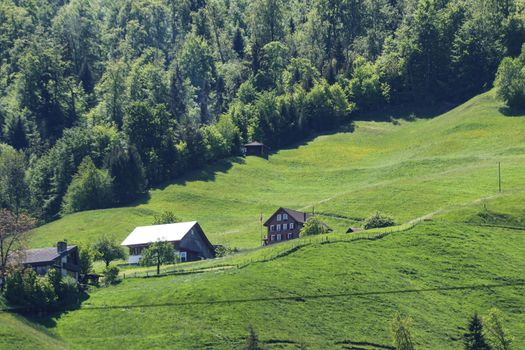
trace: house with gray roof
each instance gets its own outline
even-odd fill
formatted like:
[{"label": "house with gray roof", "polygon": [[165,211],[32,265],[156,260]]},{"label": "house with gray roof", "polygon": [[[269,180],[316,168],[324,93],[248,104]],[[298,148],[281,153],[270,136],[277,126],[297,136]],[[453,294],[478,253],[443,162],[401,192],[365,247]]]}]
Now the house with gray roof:
[{"label": "house with gray roof", "polygon": [[66,242],[58,242],[56,247],[32,249],[26,250],[21,253],[21,262],[24,266],[31,267],[40,276],[46,275],[51,268],[55,268],[61,271],[62,276],[70,276],[78,280],[80,271],[78,247],[74,245],[68,246]]}]

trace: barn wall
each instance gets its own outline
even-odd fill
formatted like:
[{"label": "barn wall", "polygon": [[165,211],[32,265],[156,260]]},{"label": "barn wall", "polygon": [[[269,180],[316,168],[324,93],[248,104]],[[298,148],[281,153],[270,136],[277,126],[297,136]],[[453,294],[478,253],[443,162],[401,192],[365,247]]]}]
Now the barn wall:
[{"label": "barn wall", "polygon": [[180,243],[179,247],[180,251],[190,251],[198,255],[188,253],[188,259],[194,260],[200,256],[204,258],[213,258],[214,256],[212,248],[208,245],[206,241],[203,237],[204,234],[197,224],[189,233],[184,236]]}]

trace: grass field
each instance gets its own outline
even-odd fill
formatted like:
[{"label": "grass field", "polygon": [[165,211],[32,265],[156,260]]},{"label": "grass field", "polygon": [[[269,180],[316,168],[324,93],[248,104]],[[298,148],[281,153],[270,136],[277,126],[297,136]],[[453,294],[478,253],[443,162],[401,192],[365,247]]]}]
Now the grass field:
[{"label": "grass field", "polygon": [[490,91],[437,118],[403,122],[399,125],[383,122],[356,122],[356,132],[321,136],[303,145],[276,153],[267,160],[253,157],[235,159],[219,163],[150,192],[148,199],[134,206],[73,214],[34,230],[30,243],[36,247],[54,245],[58,240],[67,239],[71,242],[91,241],[99,235],[112,234],[122,240],[135,226],[151,224],[154,215],[164,210],[172,210],[183,220],[198,220],[213,243],[242,248],[257,247],[260,243],[259,215],[261,210],[266,218],[280,206],[307,210],[347,217],[346,221],[326,216],[325,220],[339,233],[378,210],[392,214],[400,223],[449,206],[465,203],[496,193],[498,189],[497,163],[502,162],[503,185],[505,191],[513,191],[522,187],[525,175],[525,118],[507,117],[499,112],[501,104],[495,100],[494,93]]},{"label": "grass field", "polygon": [[[35,348],[40,333],[44,349],[61,347],[75,349],[153,348],[178,349],[239,349],[251,323],[267,349],[345,349],[385,349],[391,345],[390,322],[398,311],[413,317],[413,332],[417,349],[461,349],[461,337],[470,315],[476,311],[483,315],[493,306],[503,311],[509,332],[514,336],[514,349],[525,349],[525,162],[525,118],[503,116],[491,91],[439,117],[396,125],[384,122],[357,121],[355,132],[320,136],[307,143],[272,155],[269,160],[250,157],[217,164],[151,192],[148,200],[131,207],[78,213],[38,228],[31,235],[32,246],[46,246],[66,237],[71,242],[88,242],[107,232],[123,238],[137,225],[150,224],[154,214],[170,208],[183,220],[198,220],[213,243],[244,248],[241,253],[221,259],[184,264],[180,270],[209,269],[204,272],[149,278],[128,278],[145,269],[124,270],[128,277],[117,286],[93,290],[80,309],[57,316],[27,320],[0,312],[0,336],[20,330],[27,341],[0,337],[0,348]],[[267,216],[279,206],[310,210],[313,206],[336,231],[326,236],[293,241],[259,249],[259,211]],[[405,225],[380,239],[355,241],[343,232],[377,210],[392,214],[400,224],[424,218],[416,226]],[[503,193],[498,193],[498,161],[502,164]]]},{"label": "grass field", "polygon": [[462,328],[473,312],[487,313],[494,305],[505,313],[505,321],[515,338],[516,350],[525,347],[525,278],[525,236],[522,231],[496,228],[485,228],[464,224],[452,224],[440,220],[421,224],[408,231],[388,236],[380,240],[344,243],[312,244],[283,257],[264,263],[253,263],[242,269],[219,272],[145,279],[141,278],[126,279],[119,286],[100,289],[92,294],[80,309],[44,323],[72,349],[94,348],[118,348],[235,349],[240,347],[247,332],[247,325],[252,324],[267,349],[297,349],[302,342],[312,349],[343,349],[343,342],[366,342],[384,346],[391,345],[389,325],[396,312],[408,313],[414,320],[414,334],[418,349],[456,349],[461,347]]}]

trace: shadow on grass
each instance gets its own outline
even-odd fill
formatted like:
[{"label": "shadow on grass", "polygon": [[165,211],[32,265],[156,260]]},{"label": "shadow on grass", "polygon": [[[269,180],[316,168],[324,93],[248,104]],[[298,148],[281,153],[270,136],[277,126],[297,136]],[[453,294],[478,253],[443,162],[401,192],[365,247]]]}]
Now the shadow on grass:
[{"label": "shadow on grass", "polygon": [[45,311],[37,311],[32,309],[26,308],[13,308],[8,311],[19,315],[23,317],[29,321],[40,325],[46,328],[54,328],[57,324],[56,320],[60,319],[64,315],[72,311],[79,310],[83,302],[89,299],[89,294],[85,292],[82,292],[76,301]]},{"label": "shadow on grass", "polygon": [[381,344],[373,343],[365,341],[357,341],[346,340],[338,342],[337,341],[336,345],[346,345],[350,347],[345,347],[345,349],[353,350],[362,349],[364,350],[365,348],[362,348],[362,346],[366,346],[367,348],[366,349],[371,349],[369,348],[371,347],[376,349],[395,350],[395,347],[390,346]]},{"label": "shadow on grass", "polygon": [[446,286],[430,288],[390,290],[383,290],[363,292],[356,292],[352,291],[337,293],[326,293],[277,297],[260,297],[216,300],[204,300],[173,302],[150,304],[132,304],[92,306],[81,308],[80,311],[94,311],[118,309],[152,308],[163,307],[174,307],[198,305],[210,305],[250,303],[286,301],[299,302],[305,302],[308,300],[313,300],[331,298],[342,298],[374,296],[397,294],[407,294],[452,291],[466,291],[470,290],[475,291],[487,290],[490,291],[495,288],[521,288],[525,287],[525,280],[519,280],[514,282],[494,284],[483,284],[460,286]]},{"label": "shadow on grass", "polygon": [[499,110],[502,114],[508,117],[524,117],[525,115],[525,107],[518,108],[514,108],[506,106],[502,107],[500,107]]},{"label": "shadow on grass", "polygon": [[394,119],[399,119],[407,121],[412,121],[416,119],[430,119],[443,114],[451,110],[465,102],[466,101],[457,101],[451,102],[443,101],[438,103],[428,104],[419,104],[409,103],[390,106],[379,110],[361,111],[363,112],[357,111],[354,115],[354,120],[359,121],[391,122]]},{"label": "shadow on grass", "polygon": [[201,181],[208,182],[216,180],[216,175],[220,173],[226,173],[232,168],[234,164],[245,164],[245,158],[240,156],[236,156],[234,157],[228,158],[215,161],[201,168],[193,170],[179,177],[172,180],[169,180],[153,187],[152,186],[153,191],[155,189],[163,190],[167,187],[171,185],[178,185],[185,186],[189,182],[197,181]]}]

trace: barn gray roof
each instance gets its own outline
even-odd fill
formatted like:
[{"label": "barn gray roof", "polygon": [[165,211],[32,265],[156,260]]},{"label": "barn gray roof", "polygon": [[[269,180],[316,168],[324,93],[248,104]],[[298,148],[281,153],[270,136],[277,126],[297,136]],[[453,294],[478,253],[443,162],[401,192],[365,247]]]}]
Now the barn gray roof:
[{"label": "barn gray roof", "polygon": [[[50,248],[42,248],[26,250],[23,254],[23,264],[32,264],[45,263],[52,262],[59,258],[63,254],[65,254],[65,251],[61,254],[57,252],[57,247],[52,247]],[[76,248],[76,246],[68,246],[66,252],[68,252]]]}]

